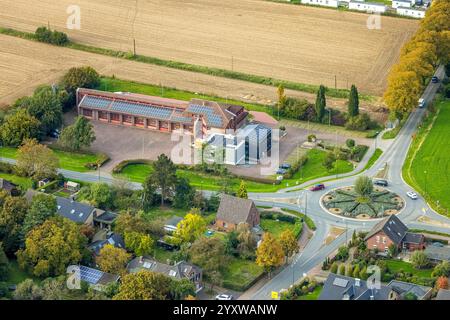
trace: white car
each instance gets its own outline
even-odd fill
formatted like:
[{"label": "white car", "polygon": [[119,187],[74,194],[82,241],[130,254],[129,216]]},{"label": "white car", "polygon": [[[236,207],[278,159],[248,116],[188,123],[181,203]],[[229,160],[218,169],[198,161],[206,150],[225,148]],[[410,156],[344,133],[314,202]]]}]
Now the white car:
[{"label": "white car", "polygon": [[233,296],[232,295],[224,294],[220,294],[216,296],[215,299],[216,300],[232,300],[233,298]]},{"label": "white car", "polygon": [[416,193],[409,191],[411,192],[407,192],[407,196],[412,199],[414,200],[418,199],[418,197]]}]

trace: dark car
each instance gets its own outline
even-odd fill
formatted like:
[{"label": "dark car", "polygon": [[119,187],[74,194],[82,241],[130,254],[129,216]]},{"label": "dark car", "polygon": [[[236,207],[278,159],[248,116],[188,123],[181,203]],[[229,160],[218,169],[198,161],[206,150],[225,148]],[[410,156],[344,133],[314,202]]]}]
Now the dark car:
[{"label": "dark car", "polygon": [[388,185],[388,181],[383,179],[375,179],[373,182],[375,185],[387,187]]},{"label": "dark car", "polygon": [[310,189],[310,191],[319,191],[325,189],[325,185],[323,184],[319,184],[312,186]]},{"label": "dark car", "polygon": [[283,163],[280,167],[280,168],[285,169],[290,169],[291,167],[292,166],[288,163]]},{"label": "dark car", "polygon": [[276,171],[276,174],[281,174],[282,175],[286,173],[288,171],[286,169],[280,168]]},{"label": "dark car", "polygon": [[431,80],[432,83],[438,83],[439,82],[439,78],[437,76],[433,76]]}]

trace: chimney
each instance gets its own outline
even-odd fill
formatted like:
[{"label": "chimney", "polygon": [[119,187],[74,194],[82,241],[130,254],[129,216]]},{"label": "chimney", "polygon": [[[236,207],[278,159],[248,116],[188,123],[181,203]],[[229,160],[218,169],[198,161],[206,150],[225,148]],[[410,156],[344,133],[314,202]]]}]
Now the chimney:
[{"label": "chimney", "polygon": [[356,287],[360,287],[361,283],[360,285],[360,279],[359,278],[355,278],[355,285]]},{"label": "chimney", "polygon": [[142,263],[143,263],[143,256],[140,256],[139,258],[139,262]]}]

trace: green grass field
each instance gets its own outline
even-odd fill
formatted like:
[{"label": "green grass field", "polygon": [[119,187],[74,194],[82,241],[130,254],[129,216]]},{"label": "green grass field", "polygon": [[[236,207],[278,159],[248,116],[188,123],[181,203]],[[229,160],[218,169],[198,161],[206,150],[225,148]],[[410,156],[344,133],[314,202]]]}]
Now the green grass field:
[{"label": "green grass field", "polygon": [[383,152],[381,149],[377,148],[374,153],[371,157],[366,165],[363,170],[366,170],[370,168],[379,158],[382,154]]},{"label": "green grass field", "polygon": [[[88,163],[93,163],[100,159],[99,155],[93,154],[86,154],[69,152],[58,150],[52,150],[59,159],[59,164],[60,168],[73,171],[82,172],[86,172],[90,170],[84,166]],[[0,157],[8,158],[12,159],[16,159],[18,150],[17,148],[9,147],[0,147]]]},{"label": "green grass field", "polygon": [[283,221],[279,221],[271,219],[261,219],[260,225],[263,230],[269,232],[273,235],[278,238],[281,234],[283,232],[286,230],[290,229],[291,230],[295,233],[296,232],[295,228],[301,228],[300,224],[297,225]]},{"label": "green grass field", "polygon": [[254,261],[232,258],[227,264],[223,273],[223,286],[227,288],[237,289],[240,288],[244,289],[250,284],[257,278],[262,275],[264,271],[262,267],[259,267]]},{"label": "green grass field", "polygon": [[31,179],[24,177],[20,177],[16,175],[10,174],[8,174],[0,172],[0,178],[6,179],[7,180],[19,186],[20,186],[21,190],[28,190],[32,185]]},{"label": "green grass field", "polygon": [[[450,133],[450,101],[446,100],[438,105],[439,113],[431,129],[428,132],[428,128],[431,123],[432,119],[427,119],[418,134],[411,148],[403,171],[405,179],[422,193],[439,211],[448,212],[450,209],[450,194],[449,190],[450,182],[450,145],[449,141]],[[414,157],[411,161],[414,152],[417,152]],[[425,137],[425,141],[421,139]],[[436,204],[439,200],[439,205]]]},{"label": "green grass field", "polygon": [[415,269],[412,265],[411,263],[406,262],[399,260],[386,260],[386,264],[391,273],[395,274],[401,271],[410,273],[419,277],[426,278],[430,278],[432,273],[433,269]]},{"label": "green grass field", "polygon": [[[324,168],[322,164],[327,152],[313,149],[308,152],[308,161],[304,167],[300,170],[290,179],[285,179],[280,185],[256,182],[250,181],[246,181],[247,189],[250,192],[273,192],[283,188],[303,183],[309,180],[331,175],[346,173],[353,170],[353,166],[349,161],[338,160],[334,168],[329,171]],[[203,190],[220,190],[225,182],[232,190],[237,190],[241,180],[239,178],[229,177],[225,178],[187,170],[177,170],[178,176],[187,178],[193,186]],[[116,176],[140,183],[144,182],[146,178],[152,171],[151,165],[147,164],[130,164],[125,167],[120,174],[116,174]]]},{"label": "green grass field", "polygon": [[236,104],[241,105],[248,110],[267,112],[272,115],[273,111],[272,107],[258,104],[253,104],[240,101],[227,99],[211,95],[201,94],[197,94],[193,92],[185,91],[172,88],[168,88],[150,84],[105,77],[103,77],[98,88],[100,90],[112,92],[130,92],[175,99],[188,101],[193,98],[202,99],[219,102]]}]

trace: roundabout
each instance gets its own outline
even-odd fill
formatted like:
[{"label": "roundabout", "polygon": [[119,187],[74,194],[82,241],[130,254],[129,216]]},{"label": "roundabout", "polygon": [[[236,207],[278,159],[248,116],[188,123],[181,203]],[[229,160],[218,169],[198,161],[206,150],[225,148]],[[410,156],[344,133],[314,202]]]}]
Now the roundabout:
[{"label": "roundabout", "polygon": [[397,214],[405,207],[405,201],[397,194],[385,188],[374,186],[368,177],[359,177],[354,186],[347,186],[334,189],[323,195],[320,200],[321,207],[331,214],[342,217],[363,220],[378,219]]}]

